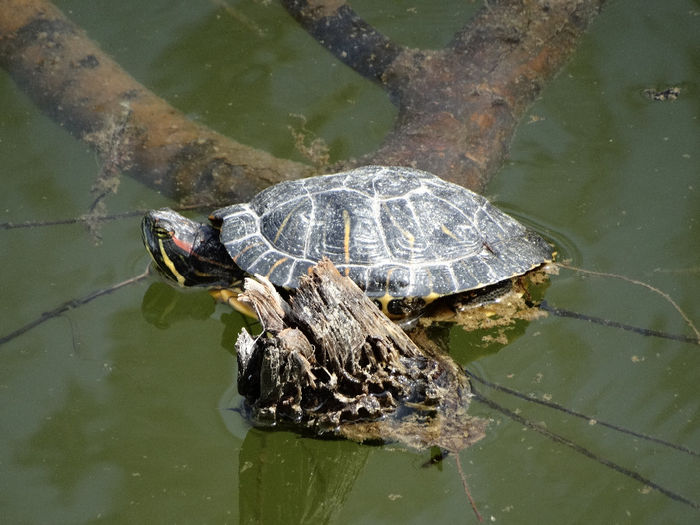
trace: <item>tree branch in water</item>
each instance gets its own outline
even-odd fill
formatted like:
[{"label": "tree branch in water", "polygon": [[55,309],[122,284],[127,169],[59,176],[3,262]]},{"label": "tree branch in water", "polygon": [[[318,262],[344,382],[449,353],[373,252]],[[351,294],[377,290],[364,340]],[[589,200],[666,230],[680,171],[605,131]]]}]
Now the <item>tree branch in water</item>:
[{"label": "tree branch in water", "polygon": [[362,159],[362,163],[414,166],[437,174],[443,178],[480,192],[502,164],[519,120],[547,82],[570,58],[580,37],[599,11],[604,0],[558,0],[547,2],[515,0],[491,0],[459,31],[443,50],[403,49],[360,19],[345,2],[334,0],[282,0],[285,6],[311,35],[343,62],[368,78],[380,81],[400,108],[395,127],[378,150]]},{"label": "tree branch in water", "polygon": [[[604,0],[552,0],[546,3],[532,0],[490,0],[452,39],[447,46],[439,50],[408,49],[395,43],[360,18],[345,2],[334,0],[282,0],[286,8],[322,45],[358,73],[384,86],[400,109],[396,125],[378,150],[353,163],[415,166],[477,191],[483,191],[489,179],[502,165],[518,121],[546,84],[573,54],[578,40],[599,11]],[[100,149],[100,137],[111,137],[110,129],[127,115],[125,139],[120,156],[122,165],[146,183],[172,196],[193,201],[242,201],[269,184],[311,174],[311,168],[241,144],[190,121],[123,71],[54,6],[44,0],[0,0],[0,63],[39,106],[75,135]]]},{"label": "tree branch in water", "polygon": [[89,142],[99,151],[110,151],[110,144],[101,144],[100,137],[111,137],[115,122],[126,122],[119,159],[121,169],[128,171],[146,184],[170,196],[189,202],[223,202],[247,200],[256,192],[274,183],[311,174],[311,168],[291,161],[276,158],[266,152],[243,145],[192,121],[143,86],[122,69],[51,3],[40,0],[0,0],[0,63],[12,76],[15,81],[41,109],[78,138]]}]

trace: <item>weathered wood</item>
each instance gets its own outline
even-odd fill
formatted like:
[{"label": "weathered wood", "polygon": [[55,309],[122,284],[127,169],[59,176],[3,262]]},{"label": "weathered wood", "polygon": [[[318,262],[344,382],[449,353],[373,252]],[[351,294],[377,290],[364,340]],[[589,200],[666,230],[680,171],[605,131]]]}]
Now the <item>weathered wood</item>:
[{"label": "weathered wood", "polygon": [[237,341],[239,391],[246,399],[253,420],[262,425],[286,425],[319,435],[332,434],[359,441],[399,441],[414,447],[438,446],[451,450],[464,448],[483,436],[484,422],[466,415],[470,394],[469,383],[462,369],[445,354],[416,346],[404,332],[381,313],[372,302],[350,279],[341,276],[328,260],[324,260],[302,279],[299,287],[286,301],[265,278],[246,280],[246,291],[238,298],[256,310],[263,327],[263,334],[254,339],[243,329]]}]

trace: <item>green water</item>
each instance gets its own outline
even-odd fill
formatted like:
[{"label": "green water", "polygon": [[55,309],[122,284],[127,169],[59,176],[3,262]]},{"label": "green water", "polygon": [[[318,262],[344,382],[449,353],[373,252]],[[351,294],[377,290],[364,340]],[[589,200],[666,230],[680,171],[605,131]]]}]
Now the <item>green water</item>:
[{"label": "green water", "polygon": [[[160,522],[195,523],[426,523],[475,522],[452,457],[437,467],[423,468],[429,456],[396,446],[370,447],[342,441],[321,441],[252,429],[236,411],[234,338],[244,320],[199,293],[179,294],[150,279],[69,311],[0,346],[0,514],[6,523]],[[700,324],[699,69],[700,5],[692,1],[648,2],[613,0],[585,37],[574,59],[546,89],[525,118],[512,145],[510,160],[488,188],[488,197],[556,242],[561,257],[592,270],[621,274],[647,282],[669,294],[696,324]],[[215,2],[149,2],[63,1],[58,4],[129,72],[187,114],[241,141],[298,160],[289,128],[304,114],[306,126],[329,143],[334,159],[360,155],[377,147],[396,114],[383,92],[329,57],[273,2],[230,2],[236,17],[216,7]],[[457,360],[486,379],[607,421],[700,450],[699,347],[575,320],[550,317],[521,327],[508,345],[485,344],[480,335],[450,332],[451,352]],[[472,413],[492,419],[487,438],[459,455],[476,503],[487,521],[509,523],[696,523],[699,512],[518,424],[476,402]],[[1,230],[0,337],[60,304],[141,273],[147,263],[135,217],[105,224],[98,246],[81,225]],[[4,73],[0,73],[0,221],[51,220],[81,216],[91,204],[89,189],[99,168],[95,155],[39,113]],[[480,387],[495,401],[686,498],[700,502],[700,459]],[[668,333],[692,334],[678,312],[658,295],[630,283],[564,272],[553,278],[545,297],[552,305]],[[440,46],[474,7],[463,2],[361,2],[352,3],[363,16],[406,46]],[[168,205],[167,199],[126,178],[108,205],[111,213]],[[682,94],[676,102],[651,102],[641,95],[642,89],[677,86]]]}]

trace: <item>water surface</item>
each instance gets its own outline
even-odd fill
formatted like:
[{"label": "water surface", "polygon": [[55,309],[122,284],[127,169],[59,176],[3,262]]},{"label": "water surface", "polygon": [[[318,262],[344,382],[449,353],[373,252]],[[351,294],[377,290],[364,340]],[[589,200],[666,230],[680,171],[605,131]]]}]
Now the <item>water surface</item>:
[{"label": "water surface", "polygon": [[[372,447],[341,441],[321,441],[253,429],[230,406],[236,406],[234,340],[243,320],[200,293],[178,294],[149,280],[71,310],[0,347],[4,364],[0,373],[0,508],[7,522],[263,522],[408,523],[474,521],[453,458],[438,467],[422,468],[429,455],[394,446]],[[584,39],[574,59],[547,88],[525,118],[512,145],[510,160],[488,188],[488,197],[557,243],[560,256],[588,269],[619,274],[647,282],[669,294],[697,324],[700,317],[700,229],[697,37],[700,14],[696,2],[678,0],[662,3],[622,0],[610,3]],[[299,160],[289,128],[303,114],[310,129],[329,144],[334,159],[357,156],[376,148],[394,120],[395,109],[380,90],[344,67],[307,36],[275,2],[232,2],[235,18],[211,2],[63,2],[57,3],[131,74],[190,116],[240,141]],[[508,345],[484,342],[481,334],[450,333],[451,352],[458,361],[481,376],[540,399],[550,399],[585,414],[699,450],[698,347],[571,319],[550,318],[517,327]],[[476,502],[486,520],[509,523],[695,523],[699,512],[544,437],[475,402],[472,412],[492,420],[487,438],[459,455]],[[98,246],[81,225],[0,230],[2,266],[0,337],[56,306],[140,273],[147,264],[136,217],[105,224]],[[1,221],[52,220],[81,216],[91,204],[90,188],[99,168],[95,155],[37,111],[4,72],[0,76]],[[493,399],[600,455],[693,500],[700,500],[699,459],[482,388]],[[691,335],[679,313],[658,295],[630,283],[563,271],[551,281],[545,299],[556,306],[664,332]],[[397,2],[381,6],[367,1],[352,3],[364,17],[407,46],[442,46],[473,7],[462,2]],[[174,203],[127,178],[107,206],[114,213]],[[641,95],[644,88],[681,87],[681,97],[676,102],[653,102]]]}]

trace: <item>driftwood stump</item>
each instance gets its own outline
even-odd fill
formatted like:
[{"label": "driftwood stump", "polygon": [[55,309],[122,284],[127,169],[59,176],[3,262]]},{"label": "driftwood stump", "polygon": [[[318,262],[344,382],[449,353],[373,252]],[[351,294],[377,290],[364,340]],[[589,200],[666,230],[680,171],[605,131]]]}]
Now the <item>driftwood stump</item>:
[{"label": "driftwood stump", "polygon": [[400,328],[385,317],[367,296],[349,279],[340,275],[330,261],[324,260],[301,279],[300,286],[285,300],[265,278],[246,279],[245,293],[238,297],[256,311],[264,330],[255,340],[243,329],[236,343],[238,359],[238,389],[245,399],[253,421],[261,425],[282,425],[318,435],[336,435],[359,441],[398,441],[417,448],[437,446],[450,450],[460,450],[483,437],[484,422],[466,414],[471,394],[468,380],[461,368],[446,354],[417,347]]}]

